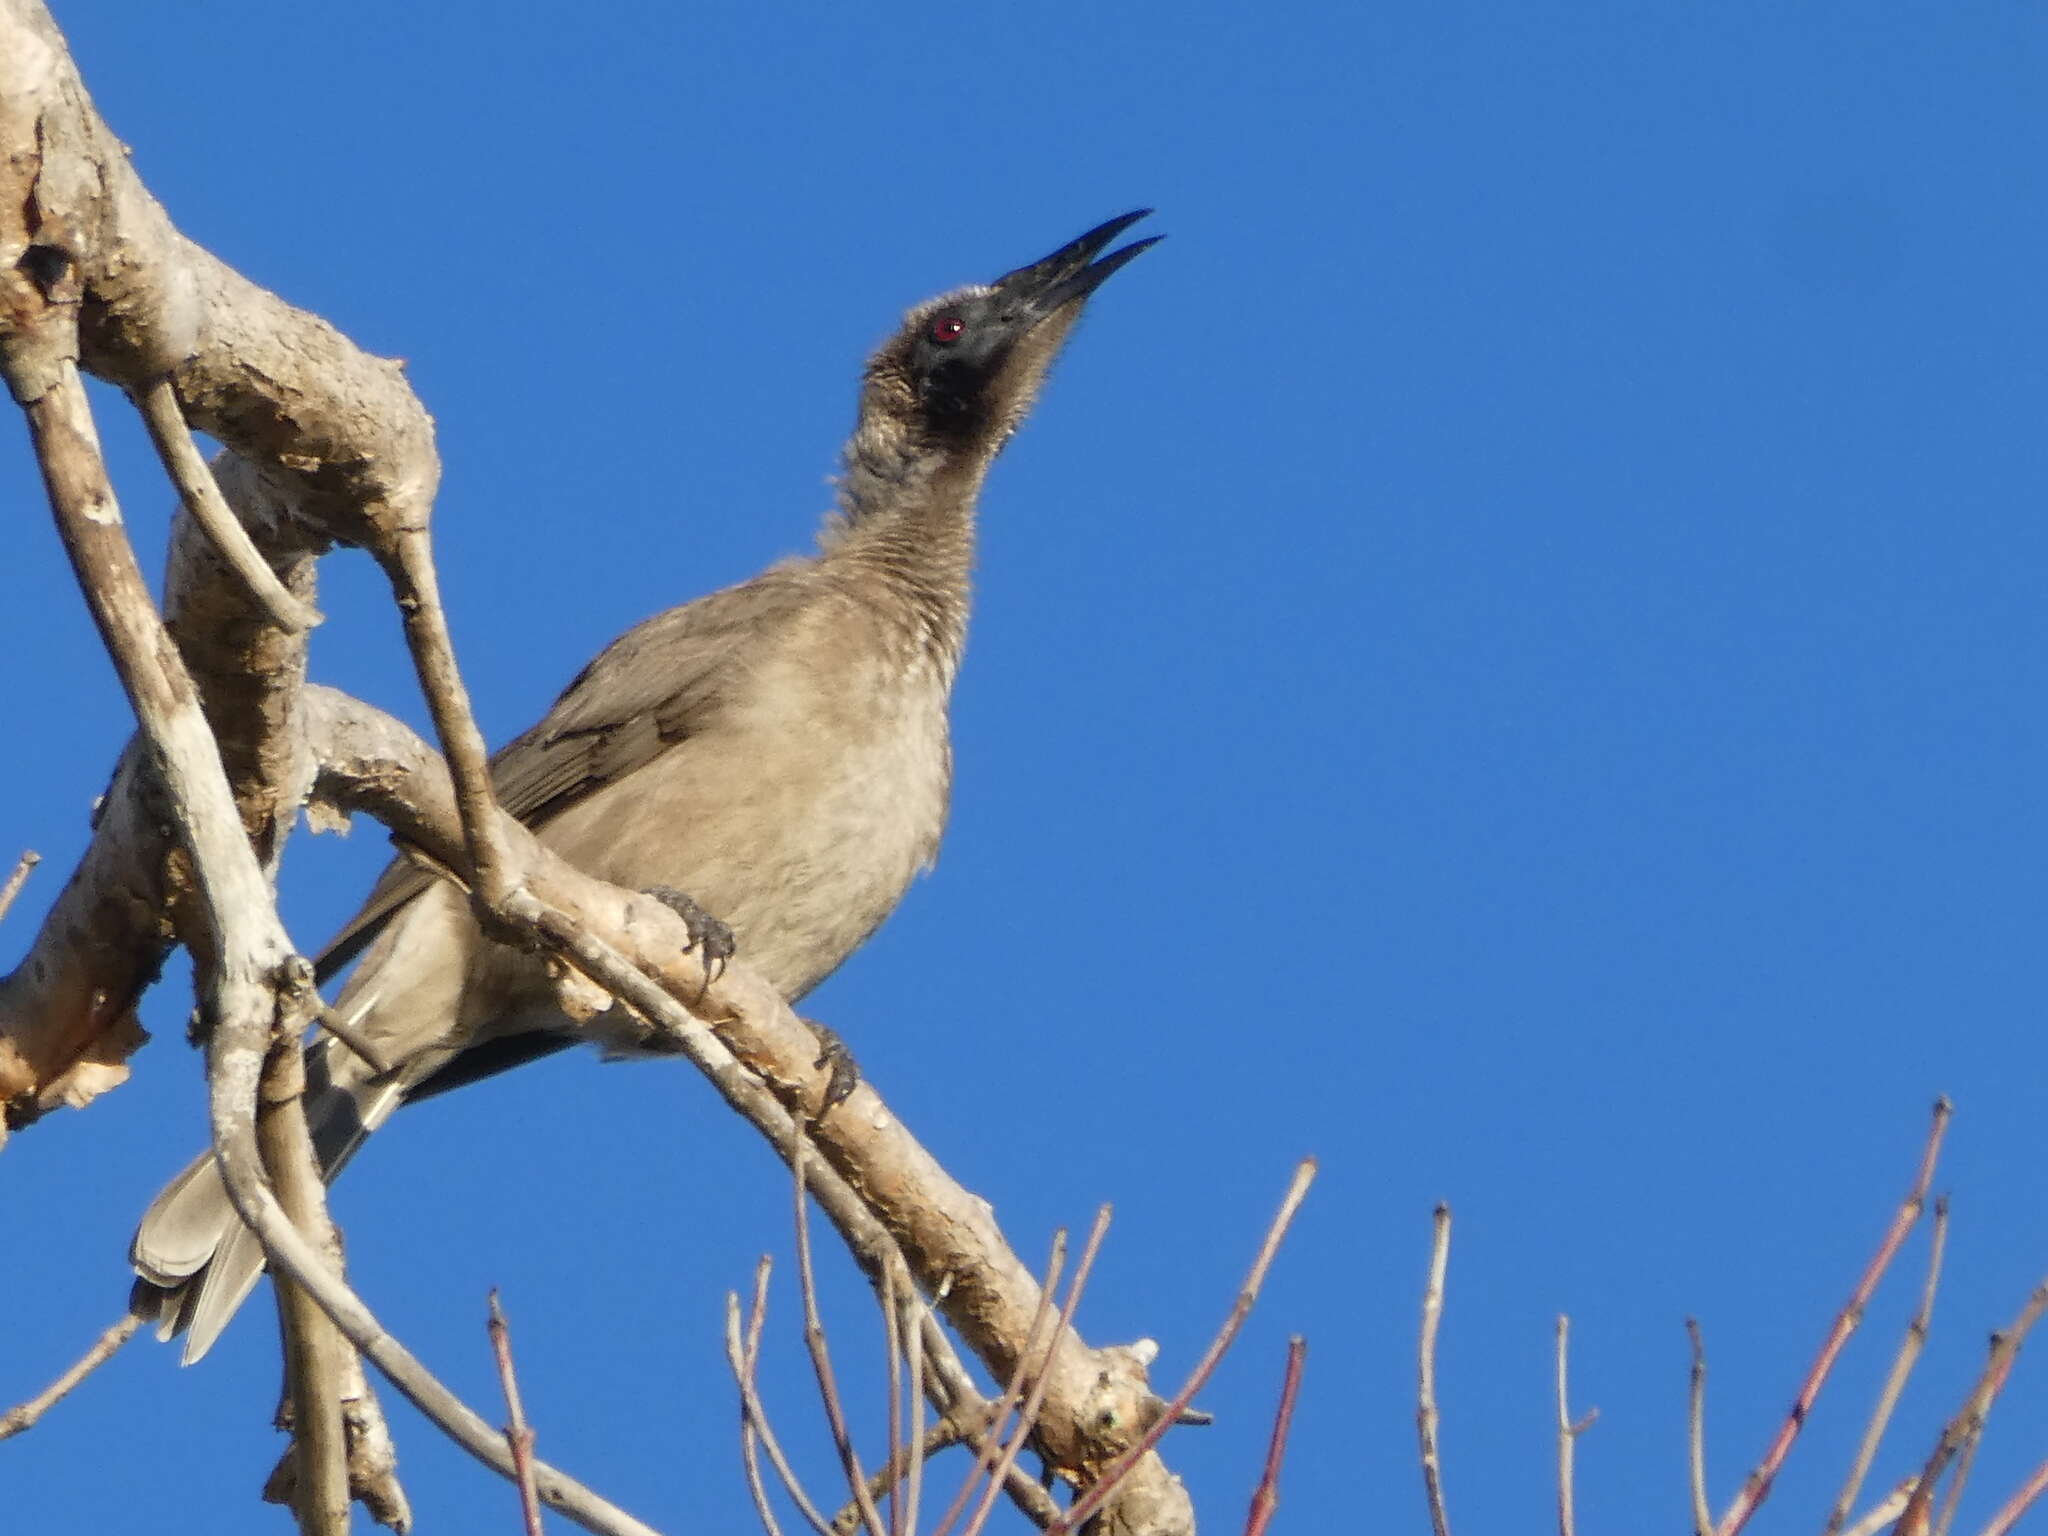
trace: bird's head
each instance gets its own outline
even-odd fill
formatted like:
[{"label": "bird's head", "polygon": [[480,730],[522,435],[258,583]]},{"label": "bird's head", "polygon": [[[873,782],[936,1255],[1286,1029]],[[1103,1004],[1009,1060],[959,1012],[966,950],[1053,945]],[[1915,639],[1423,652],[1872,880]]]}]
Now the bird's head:
[{"label": "bird's head", "polygon": [[1089,296],[1109,277],[1161,237],[1140,240],[1101,256],[1117,235],[1151,211],[1141,209],[1103,223],[1048,256],[983,285],[968,285],[911,309],[897,333],[871,358],[866,375],[864,415],[878,416],[919,446],[982,460],[993,457],[1029,411],[1039,387]]}]

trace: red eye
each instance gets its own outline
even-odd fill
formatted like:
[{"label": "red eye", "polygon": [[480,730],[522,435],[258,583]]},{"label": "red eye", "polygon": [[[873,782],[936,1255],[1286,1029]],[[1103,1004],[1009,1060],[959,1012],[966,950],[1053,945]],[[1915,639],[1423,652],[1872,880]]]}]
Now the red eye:
[{"label": "red eye", "polygon": [[945,315],[938,318],[932,323],[929,334],[934,343],[949,344],[960,338],[966,328],[963,320],[956,315]]}]

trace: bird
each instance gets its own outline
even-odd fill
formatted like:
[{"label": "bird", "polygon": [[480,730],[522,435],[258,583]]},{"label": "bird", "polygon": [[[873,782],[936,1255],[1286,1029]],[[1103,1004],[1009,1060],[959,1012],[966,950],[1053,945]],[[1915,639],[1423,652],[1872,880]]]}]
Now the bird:
[{"label": "bird", "polygon": [[[977,502],[991,464],[1026,417],[1090,295],[1160,236],[1108,248],[1149,208],[1107,220],[1038,261],[914,306],[867,362],[831,510],[812,553],[647,619],[610,644],[576,676],[541,720],[492,757],[492,779],[500,805],[585,873],[669,900],[712,956],[736,952],[793,1003],[829,976],[891,913],[915,877],[934,863],[948,811],[952,772],[948,706],[967,631]],[[396,1109],[586,1040],[619,1055],[646,1051],[643,1034],[618,1006],[580,1024],[562,1012],[543,960],[486,939],[456,887],[399,858],[316,961],[322,980],[357,961],[334,1005],[385,1066],[379,1071],[336,1037],[316,1034],[307,1046],[307,1112],[317,1157],[330,1181]],[[136,1307],[167,1340],[183,1331],[185,1364],[203,1358],[262,1275],[262,1249],[233,1211],[210,1152],[193,1161],[148,1207],[131,1245]]]}]

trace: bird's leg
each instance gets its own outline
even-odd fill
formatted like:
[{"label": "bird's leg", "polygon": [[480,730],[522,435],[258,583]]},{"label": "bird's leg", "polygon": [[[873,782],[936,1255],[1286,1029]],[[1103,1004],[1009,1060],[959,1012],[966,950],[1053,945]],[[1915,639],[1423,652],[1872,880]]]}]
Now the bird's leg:
[{"label": "bird's leg", "polygon": [[833,1108],[846,1099],[860,1082],[859,1068],[841,1037],[827,1025],[813,1019],[802,1019],[803,1023],[811,1030],[819,1043],[820,1053],[813,1063],[814,1067],[831,1069],[818,1115],[820,1121]]},{"label": "bird's leg", "polygon": [[705,989],[717,979],[737,950],[735,938],[729,926],[705,910],[689,895],[673,887],[659,885],[646,888],[644,892],[672,910],[683,920],[690,939],[686,949],[701,950],[705,967]]}]

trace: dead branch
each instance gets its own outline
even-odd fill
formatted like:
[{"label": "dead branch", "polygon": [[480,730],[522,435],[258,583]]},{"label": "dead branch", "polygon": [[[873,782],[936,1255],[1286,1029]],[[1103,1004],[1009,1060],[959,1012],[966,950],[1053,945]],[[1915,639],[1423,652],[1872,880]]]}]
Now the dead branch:
[{"label": "dead branch", "polygon": [[42,1391],[0,1416],[0,1441],[29,1430],[58,1402],[124,1345],[140,1327],[143,1319],[132,1311],[105,1330],[83,1356],[64,1371]]},{"label": "dead branch", "polygon": [[33,868],[40,863],[40,855],[32,850],[23,852],[14,868],[4,883],[0,883],[0,921],[4,919]]},{"label": "dead branch", "polygon": [[[237,454],[219,470],[220,489],[296,602],[310,601],[313,556],[333,540],[359,541],[376,527],[421,526],[438,477],[431,423],[394,364],[367,356],[319,319],[282,303],[180,236],[138,179],[123,148],[96,113],[41,0],[0,0],[0,141],[5,147],[0,196],[19,221],[0,229],[0,263],[13,287],[4,324],[17,329],[37,299],[21,261],[61,266],[77,297],[77,361],[88,370],[146,398],[168,374],[186,418]],[[14,1127],[59,1104],[81,1105],[126,1076],[125,1059],[143,1039],[131,1007],[158,970],[172,937],[169,917],[190,883],[135,751],[125,756],[97,821],[93,845],[48,915],[27,957],[0,985],[0,1098]],[[217,738],[243,820],[264,865],[273,859],[303,790],[289,714],[303,670],[303,634],[281,630],[187,516],[174,535],[165,609]]]}]

